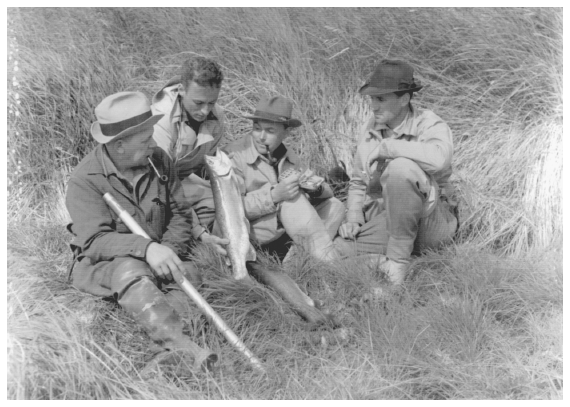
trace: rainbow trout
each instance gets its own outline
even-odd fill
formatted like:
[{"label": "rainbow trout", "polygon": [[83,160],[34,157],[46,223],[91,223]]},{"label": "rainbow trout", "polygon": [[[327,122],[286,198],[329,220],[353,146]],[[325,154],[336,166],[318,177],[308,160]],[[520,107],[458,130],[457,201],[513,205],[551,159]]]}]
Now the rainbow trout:
[{"label": "rainbow trout", "polygon": [[249,278],[246,261],[256,261],[256,253],[249,240],[249,230],[250,226],[245,214],[242,198],[230,158],[223,152],[218,149],[215,156],[205,156],[205,163],[210,176],[210,181],[213,193],[215,207],[217,226],[221,232],[222,237],[229,239],[229,243],[226,247],[231,264],[234,278],[238,280]]}]

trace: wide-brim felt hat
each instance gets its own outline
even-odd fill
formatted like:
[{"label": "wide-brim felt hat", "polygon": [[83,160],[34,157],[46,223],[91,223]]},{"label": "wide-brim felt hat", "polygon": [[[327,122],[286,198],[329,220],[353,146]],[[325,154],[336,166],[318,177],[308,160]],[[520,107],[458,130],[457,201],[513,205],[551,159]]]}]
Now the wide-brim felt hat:
[{"label": "wide-brim felt hat", "polygon": [[359,94],[374,96],[391,93],[405,91],[412,92],[416,92],[423,88],[420,81],[413,77],[414,71],[413,67],[404,61],[394,60],[382,60],[369,78],[359,90]]},{"label": "wide-brim felt hat", "polygon": [[250,116],[242,116],[245,118],[252,120],[261,120],[279,123],[281,123],[289,127],[298,127],[302,125],[302,122],[296,119],[292,118],[293,102],[287,99],[279,96],[268,98],[262,98],[257,105],[254,114]]},{"label": "wide-brim felt hat", "polygon": [[137,133],[155,125],[164,115],[161,114],[153,116],[148,98],[141,92],[119,92],[105,98],[95,109],[95,114],[98,120],[91,125],[91,134],[96,141],[102,144]]}]

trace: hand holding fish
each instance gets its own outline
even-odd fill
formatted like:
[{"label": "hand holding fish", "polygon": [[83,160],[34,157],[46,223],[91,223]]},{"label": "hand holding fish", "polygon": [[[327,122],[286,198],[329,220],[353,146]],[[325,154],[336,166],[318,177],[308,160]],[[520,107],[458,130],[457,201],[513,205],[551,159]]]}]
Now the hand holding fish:
[{"label": "hand holding fish", "polygon": [[282,180],[272,188],[271,192],[271,196],[274,203],[278,203],[283,201],[287,201],[296,198],[300,192],[299,185],[299,179],[300,177],[298,173],[293,173],[292,175]]},{"label": "hand holding fish", "polygon": [[209,234],[208,232],[205,232],[200,235],[199,240],[203,243],[212,246],[216,251],[218,253],[226,257],[227,253],[224,247],[230,243],[229,239],[221,238],[217,236]]},{"label": "hand holding fish", "polygon": [[145,257],[145,261],[148,263],[156,277],[168,280],[173,280],[172,271],[176,271],[183,272],[183,263],[174,251],[170,247],[154,242],[152,242],[147,248]]}]

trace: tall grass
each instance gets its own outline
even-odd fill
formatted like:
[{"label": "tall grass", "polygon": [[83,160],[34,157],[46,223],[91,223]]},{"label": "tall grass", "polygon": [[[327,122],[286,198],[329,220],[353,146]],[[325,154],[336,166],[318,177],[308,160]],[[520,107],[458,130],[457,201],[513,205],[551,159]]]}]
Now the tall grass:
[{"label": "tall grass", "polygon": [[[561,302],[562,217],[562,9],[524,9],[190,9],[29,9],[8,9],[8,223],[10,256],[8,262],[8,398],[355,398],[559,398],[562,393]],[[228,142],[246,133],[252,124],[241,116],[252,112],[260,94],[279,94],[295,100],[295,115],[305,123],[288,141],[304,161],[322,174],[342,160],[350,170],[359,132],[371,111],[356,91],[381,58],[399,58],[411,62],[426,87],[413,99],[417,106],[430,108],[451,125],[455,146],[453,179],[460,204],[461,230],[455,247],[420,258],[413,267],[417,274],[402,297],[383,302],[374,300],[375,277],[358,263],[339,265],[326,269],[302,256],[287,270],[301,285],[340,316],[350,335],[347,343],[310,331],[272,291],[261,287],[248,292],[225,276],[218,261],[203,253],[196,258],[206,272],[208,299],[240,336],[272,368],[267,380],[256,376],[221,336],[198,319],[192,334],[223,355],[220,376],[196,375],[181,382],[167,374],[141,378],[148,339],[119,308],[73,291],[65,281],[69,257],[65,224],[70,220],[62,202],[69,172],[93,146],[89,133],[94,108],[103,97],[118,91],[141,90],[151,97],[191,54],[212,57],[222,65],[226,79],[219,99],[227,115]]]},{"label": "tall grass", "polygon": [[[9,121],[8,149],[14,151],[11,162],[22,161],[24,170],[14,181],[46,185],[57,171],[69,171],[92,146],[89,131],[95,105],[107,94],[122,90],[142,89],[150,95],[175,73],[181,61],[192,53],[213,57],[223,66],[226,77],[220,103],[228,112],[229,139],[237,138],[249,129],[249,122],[240,116],[252,111],[260,93],[280,94],[296,101],[296,114],[305,124],[290,142],[306,161],[322,173],[341,159],[350,168],[358,131],[370,112],[356,91],[377,61],[386,57],[409,60],[427,85],[415,103],[432,109],[449,123],[455,135],[456,153],[454,163],[462,210],[463,240],[517,254],[535,245],[545,246],[561,236],[561,181],[562,155],[558,153],[562,134],[562,13],[557,9],[181,9],[20,9],[12,11],[18,44],[20,116]],[[433,20],[447,22],[434,28]],[[17,28],[29,21],[25,30]]]}]

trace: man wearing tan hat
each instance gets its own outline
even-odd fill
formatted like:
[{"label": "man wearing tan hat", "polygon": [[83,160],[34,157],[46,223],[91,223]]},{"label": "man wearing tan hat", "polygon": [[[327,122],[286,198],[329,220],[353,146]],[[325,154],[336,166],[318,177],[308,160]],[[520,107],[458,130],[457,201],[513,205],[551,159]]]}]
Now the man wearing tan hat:
[{"label": "man wearing tan hat", "polygon": [[215,155],[216,149],[224,133],[224,118],[223,111],[217,103],[223,78],[219,65],[212,60],[194,55],[181,65],[180,75],[170,80],[152,99],[152,113],[165,115],[155,125],[154,137],[159,147],[163,149],[175,163],[186,197],[197,214],[201,224],[206,227],[211,227],[215,217],[213,196],[204,163],[204,155]]},{"label": "man wearing tan hat", "polygon": [[[67,229],[74,235],[71,246],[75,256],[70,271],[70,280],[77,289],[97,296],[112,298],[140,324],[145,328],[152,340],[164,350],[156,360],[171,361],[190,352],[198,365],[208,368],[218,359],[216,355],[200,348],[182,333],[183,323],[179,314],[188,311],[188,300],[172,281],[171,271],[176,270],[184,274],[192,283],[200,285],[200,274],[190,262],[182,260],[188,254],[193,229],[198,228],[196,215],[185,199],[175,168],[164,152],[157,148],[153,136],[153,126],[163,115],[152,115],[148,99],[141,92],[120,92],[107,97],[95,109],[97,120],[91,127],[91,135],[100,144],[80,162],[70,178],[66,198],[66,205],[72,220]],[[152,239],[133,234],[102,198],[105,193],[110,193]],[[202,232],[200,240],[215,247],[222,254],[226,253],[222,245],[229,241]]]},{"label": "man wearing tan hat", "polygon": [[[316,177],[311,170],[300,173],[300,160],[293,151],[282,143],[290,134],[290,130],[303,125],[300,121],[291,117],[293,105],[291,101],[282,97],[262,98],[256,108],[254,115],[245,117],[253,121],[252,131],[243,138],[228,145],[224,150],[230,153],[244,198],[244,205],[246,216],[250,222],[251,228],[250,237],[264,248],[283,258],[287,252],[292,239],[296,241],[296,230],[286,230],[286,225],[292,224],[291,219],[283,219],[284,213],[281,209],[282,202],[294,200],[300,193],[306,193],[312,205],[306,205],[304,210],[310,212],[296,215],[321,228],[333,247],[332,241],[344,216],[344,204],[334,197],[330,186],[320,177]],[[311,179],[317,181],[309,186],[301,181]]]},{"label": "man wearing tan hat", "polygon": [[359,91],[361,95],[368,97],[374,115],[360,138],[353,164],[354,168],[349,187],[346,222],[339,229],[339,236],[335,241],[337,248],[345,253],[363,253],[380,254],[377,264],[394,285],[400,285],[404,280],[409,268],[412,252],[416,253],[423,249],[436,247],[452,238],[457,228],[457,220],[450,210],[445,197],[445,191],[451,172],[453,145],[451,130],[445,122],[431,111],[413,107],[411,101],[413,94],[423,88],[413,76],[413,68],[405,62],[396,60],[382,60],[369,79]]}]

